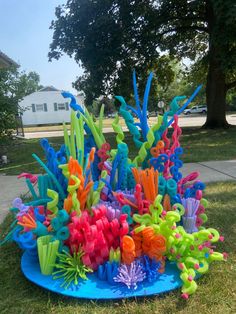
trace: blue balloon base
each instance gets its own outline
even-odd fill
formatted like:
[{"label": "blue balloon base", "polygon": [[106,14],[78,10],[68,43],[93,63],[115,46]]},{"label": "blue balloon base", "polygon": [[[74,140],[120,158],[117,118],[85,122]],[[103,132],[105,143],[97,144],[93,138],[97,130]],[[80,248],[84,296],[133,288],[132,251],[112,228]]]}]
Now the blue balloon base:
[{"label": "blue balloon base", "polygon": [[78,286],[72,285],[67,289],[62,288],[63,279],[53,280],[52,276],[46,276],[41,274],[38,259],[30,255],[25,252],[22,257],[21,262],[21,269],[27,279],[41,287],[51,291],[57,293],[67,296],[84,299],[104,300],[151,296],[152,295],[156,295],[168,292],[181,287],[183,283],[179,277],[180,273],[175,263],[166,262],[165,273],[160,276],[155,282],[150,283],[146,281],[139,283],[138,288],[135,290],[128,289],[125,285],[120,284],[112,285],[108,284],[108,282],[99,280],[95,274],[88,274],[88,280],[82,282],[82,279]]}]

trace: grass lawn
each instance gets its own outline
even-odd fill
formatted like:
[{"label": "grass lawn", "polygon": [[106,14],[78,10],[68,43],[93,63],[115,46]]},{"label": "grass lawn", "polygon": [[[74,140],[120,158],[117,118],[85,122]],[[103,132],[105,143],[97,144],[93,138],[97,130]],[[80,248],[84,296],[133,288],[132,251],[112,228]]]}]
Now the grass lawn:
[{"label": "grass lawn", "polygon": [[[179,290],[161,297],[145,298],[134,300],[125,300],[118,302],[103,302],[81,301],[64,297],[51,293],[36,286],[25,279],[20,270],[20,261],[21,253],[15,244],[8,244],[2,247],[0,251],[0,314],[7,313],[7,314],[16,313],[54,313],[58,314],[63,313],[71,314],[78,313],[120,313],[141,313],[184,313],[188,314],[203,313],[221,314],[236,313],[236,269],[235,265],[236,259],[235,243],[236,239],[236,224],[235,205],[236,185],[232,182],[209,184],[205,194],[210,203],[208,210],[209,226],[217,228],[225,237],[225,242],[218,245],[219,250],[228,252],[230,255],[227,262],[215,262],[211,265],[209,273],[208,273],[198,280],[198,291],[187,301],[181,299]],[[11,221],[10,214],[0,227],[0,233],[5,235]]]},{"label": "grass lawn", "polygon": [[[236,159],[236,128],[225,130],[204,130],[197,128],[183,128],[183,134],[181,138],[181,144],[184,149],[184,153],[183,160],[186,162],[196,162],[214,160],[225,160]],[[13,175],[25,172],[39,173],[40,169],[36,161],[32,158],[32,153],[36,153],[39,157],[44,158],[44,153],[39,143],[39,139],[33,139],[27,140],[17,139],[11,141],[6,144],[0,144],[0,155],[7,154],[10,163],[4,167],[0,168],[0,174],[3,173]],[[129,133],[125,133],[125,141],[128,145],[130,153],[130,157],[133,158],[137,155],[137,150],[133,143],[132,138]],[[63,137],[56,137],[48,139],[54,148],[58,150],[63,141]],[[115,133],[106,133],[106,138],[113,148],[116,147]]]}]

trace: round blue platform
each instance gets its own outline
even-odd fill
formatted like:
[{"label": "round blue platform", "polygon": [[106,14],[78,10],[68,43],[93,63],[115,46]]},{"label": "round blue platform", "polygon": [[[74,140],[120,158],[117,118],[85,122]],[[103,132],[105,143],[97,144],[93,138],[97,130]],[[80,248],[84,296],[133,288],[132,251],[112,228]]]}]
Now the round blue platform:
[{"label": "round blue platform", "polygon": [[165,273],[160,276],[158,280],[152,283],[145,281],[139,284],[136,290],[129,289],[125,286],[119,284],[117,285],[111,285],[104,281],[99,280],[95,274],[88,274],[88,281],[83,281],[77,286],[72,286],[67,289],[62,288],[61,285],[64,279],[53,280],[51,276],[46,276],[41,274],[38,259],[29,255],[24,253],[21,260],[21,268],[26,278],[41,287],[51,291],[57,293],[67,296],[78,298],[100,300],[116,299],[149,296],[164,293],[178,288],[182,286],[182,282],[179,276],[179,271],[176,266],[176,264],[167,262]]}]

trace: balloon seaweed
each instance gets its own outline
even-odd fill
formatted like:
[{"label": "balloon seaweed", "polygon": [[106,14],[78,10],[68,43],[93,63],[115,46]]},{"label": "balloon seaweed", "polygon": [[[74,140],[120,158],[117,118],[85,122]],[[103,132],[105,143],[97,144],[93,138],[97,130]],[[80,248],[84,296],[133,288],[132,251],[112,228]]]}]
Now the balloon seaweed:
[{"label": "balloon seaweed", "polygon": [[[156,282],[161,285],[165,280],[165,273],[168,263],[174,263],[179,271],[179,275],[182,281],[182,297],[186,299],[197,290],[197,278],[208,271],[212,262],[225,260],[228,254],[216,252],[216,243],[225,240],[216,229],[205,227],[207,202],[204,195],[205,184],[198,179],[199,173],[195,172],[183,177],[181,172],[183,151],[180,141],[182,131],[178,123],[178,116],[197,95],[201,88],[199,85],[181,108],[181,103],[186,97],[177,95],[170,103],[170,109],[162,115],[158,115],[152,127],[148,122],[148,102],[153,74],[149,74],[142,101],[138,90],[135,70],[133,76],[133,88],[135,107],[128,105],[122,96],[115,96],[120,103],[119,115],[124,119],[135,145],[139,150],[136,156],[131,160],[132,145],[126,139],[117,114],[112,124],[116,143],[115,147],[108,143],[103,132],[104,106],[101,106],[99,118],[95,119],[89,112],[76,102],[76,98],[68,92],[62,92],[63,97],[70,99],[71,115],[71,123],[70,130],[63,124],[64,143],[58,150],[54,149],[48,140],[42,138],[40,142],[46,158],[41,160],[36,154],[32,154],[46,174],[37,175],[22,173],[18,178],[24,178],[33,199],[25,203],[19,198],[15,199],[11,211],[15,217],[10,231],[1,245],[14,240],[29,256],[33,256],[42,274],[52,277],[64,289],[78,287],[85,279],[96,278],[102,286],[105,281],[116,289],[137,289],[143,285],[148,287]],[[92,276],[91,271],[98,276]]]}]

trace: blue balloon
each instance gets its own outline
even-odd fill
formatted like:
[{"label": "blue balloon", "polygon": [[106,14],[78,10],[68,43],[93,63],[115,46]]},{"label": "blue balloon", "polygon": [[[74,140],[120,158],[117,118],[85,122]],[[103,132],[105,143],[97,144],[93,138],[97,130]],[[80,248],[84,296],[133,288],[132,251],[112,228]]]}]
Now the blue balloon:
[{"label": "blue balloon", "polygon": [[84,113],[84,111],[82,107],[78,104],[77,105],[76,99],[73,94],[72,94],[68,92],[64,91],[60,94],[65,98],[69,98],[71,99],[70,106],[74,111],[78,111],[82,113],[83,115]]}]

